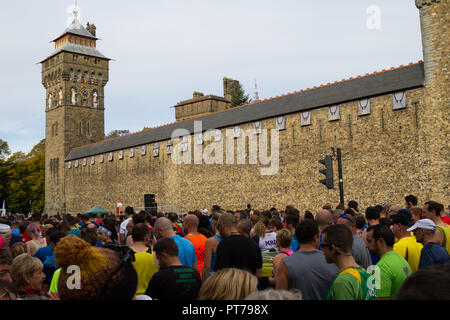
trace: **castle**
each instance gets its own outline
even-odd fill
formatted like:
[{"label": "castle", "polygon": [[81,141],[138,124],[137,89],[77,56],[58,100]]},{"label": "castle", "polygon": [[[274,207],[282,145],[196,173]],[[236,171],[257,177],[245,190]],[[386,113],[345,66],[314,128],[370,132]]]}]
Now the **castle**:
[{"label": "castle", "polygon": [[[104,141],[104,88],[108,81],[110,60],[98,50],[95,25],[82,26],[76,17],[70,26],[55,41],[55,51],[42,62],[42,83],[46,90],[45,212],[49,214],[83,212],[95,204],[114,212],[116,201],[121,200],[125,206],[144,207],[144,195],[153,195],[158,205],[174,205],[184,212],[194,209],[208,208],[215,203],[230,209],[245,208],[249,202],[255,208],[283,207],[290,204],[302,210],[315,209],[326,203],[338,204],[340,190],[326,188],[318,181],[324,177],[318,172],[322,167],[318,160],[331,153],[331,148],[342,148],[342,156],[345,199],[356,199],[362,207],[388,201],[402,205],[407,194],[415,194],[421,203],[430,199],[447,203],[449,198],[449,132],[448,128],[449,112],[449,2],[438,0],[415,0],[419,12],[422,36],[423,61],[381,71],[263,100],[257,100],[247,105],[230,108],[230,95],[237,85],[235,80],[224,78],[224,97],[195,92],[192,99],[183,101],[174,106],[177,122]],[[235,154],[232,163],[177,163],[172,159],[176,153],[193,156],[196,148],[205,151],[215,143],[221,143],[229,129],[258,135],[260,129],[276,131],[279,142],[276,174],[264,175],[260,171],[267,163],[239,163]],[[213,129],[216,133],[214,139],[204,139],[203,134]],[[174,138],[172,133],[177,130],[184,130],[186,136]],[[230,143],[239,145],[239,136]],[[195,129],[201,121],[200,135]]]}]

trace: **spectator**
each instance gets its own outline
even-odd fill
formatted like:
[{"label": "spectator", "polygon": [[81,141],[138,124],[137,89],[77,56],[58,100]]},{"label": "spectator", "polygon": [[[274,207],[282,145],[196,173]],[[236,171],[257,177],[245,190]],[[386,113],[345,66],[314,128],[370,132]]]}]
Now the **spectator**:
[{"label": "spectator", "polygon": [[12,282],[11,273],[11,267],[13,260],[12,256],[9,249],[5,248],[4,249],[0,249],[0,279],[5,280]]},{"label": "spectator", "polygon": [[300,291],[296,289],[288,290],[275,290],[271,288],[265,290],[254,292],[248,296],[245,300],[302,300],[302,295]]},{"label": "spectator", "polygon": [[14,258],[19,255],[23,253],[27,253],[27,247],[25,243],[21,242],[16,242],[11,246],[10,250],[12,257],[13,258]]},{"label": "spectator", "polygon": [[132,231],[133,228],[135,224],[134,223],[133,219],[129,221],[128,222],[126,226],[126,230],[127,232],[125,236],[125,245],[129,247],[133,246]]},{"label": "spectator", "polygon": [[440,265],[435,265],[421,269],[410,276],[404,281],[396,296],[396,300],[450,300],[450,291],[448,285],[450,282],[450,263]]},{"label": "spectator", "polygon": [[202,272],[202,281],[205,281],[214,271],[216,260],[216,254],[218,245],[221,241],[220,233],[216,227],[219,219],[222,213],[220,211],[216,211],[211,214],[212,222],[212,226],[215,232],[214,236],[209,238],[205,242],[205,260]]},{"label": "spectator", "polygon": [[287,229],[283,229],[276,232],[276,243],[279,253],[273,258],[272,265],[273,263],[272,275],[269,279],[269,283],[273,286],[277,285],[276,284],[276,275],[278,271],[279,265],[282,259],[286,257],[291,255],[294,251],[290,249],[291,239],[292,241],[292,236],[291,232]]},{"label": "spectator", "polygon": [[192,214],[188,214],[184,220],[183,225],[184,230],[186,233],[185,239],[189,240],[193,245],[196,253],[198,270],[203,270],[205,255],[205,243],[207,238],[202,234],[198,233],[198,228],[199,220],[197,216]]},{"label": "spectator", "polygon": [[431,220],[435,223],[436,227],[435,238],[435,242],[439,243],[446,249],[449,254],[450,252],[450,226],[445,223],[441,218],[441,211],[443,211],[443,205],[434,201],[429,201],[424,203],[422,217]]},{"label": "spectator", "polygon": [[253,226],[251,220],[248,218],[239,221],[238,228],[240,234],[245,237],[250,238],[250,234]]},{"label": "spectator", "polygon": [[32,258],[39,248],[41,248],[47,246],[46,240],[42,237],[41,230],[38,224],[36,223],[32,223],[27,227],[27,231],[29,238],[30,236],[30,240],[26,242],[27,248],[27,252]]},{"label": "spectator", "polygon": [[[371,206],[367,208],[366,207],[365,216],[368,227],[380,224],[380,215],[381,211],[379,207],[375,206]],[[364,241],[368,248],[367,233],[368,228],[364,228],[366,229],[362,231],[361,237]],[[379,262],[379,257],[375,256],[371,251],[371,255],[372,265],[374,265]],[[388,208],[391,205],[387,205]]]},{"label": "spectator", "polygon": [[416,238],[417,242],[423,244],[423,248],[421,252],[418,270],[428,266],[438,264],[444,264],[450,262],[450,256],[444,247],[443,247],[438,243],[434,242],[435,238],[436,225],[432,220],[428,219],[421,219],[412,226],[411,228],[407,229],[408,232],[413,231]]},{"label": "spectator", "polygon": [[[172,237],[166,237],[158,240],[154,248],[154,251],[161,267],[159,271],[153,275],[147,289],[146,294],[153,299],[166,300],[196,300],[201,284],[200,276],[197,270],[182,264],[178,258],[179,254],[178,250],[179,248]],[[156,227],[162,218],[158,218],[155,225]]]},{"label": "spectator", "polygon": [[9,281],[1,279],[0,280],[0,301],[15,300],[17,299],[17,296],[16,289],[13,283]]},{"label": "spectator", "polygon": [[150,242],[150,230],[146,225],[142,223],[138,223],[133,227],[132,231],[133,245],[131,248],[134,252],[135,259],[132,263],[137,273],[138,279],[138,283],[136,295],[144,295],[148,287],[149,282],[155,273],[158,272],[158,268],[155,263],[151,249],[148,245]]},{"label": "spectator", "polygon": [[[326,209],[322,209],[317,212],[315,219],[317,221],[320,234],[319,241],[320,239],[320,244],[322,241],[322,233],[325,228],[331,225],[333,221],[333,217],[330,211]],[[319,244],[319,249],[320,251],[321,247]]]},{"label": "spectator", "polygon": [[283,226],[281,220],[278,218],[273,217],[273,218],[270,219],[268,223],[268,232],[275,232],[275,233],[279,230],[283,229]]},{"label": "spectator", "polygon": [[82,229],[80,234],[82,239],[88,243],[92,246],[96,247],[98,239],[97,238],[97,231],[93,228],[88,228],[86,227]]},{"label": "spectator", "polygon": [[135,213],[133,208],[129,206],[128,205],[125,209],[125,217],[126,219],[120,224],[119,235],[119,244],[125,244],[125,241],[128,233],[127,228],[126,228],[129,222],[132,221],[132,217]]},{"label": "spectator", "polygon": [[167,218],[172,222],[174,229],[174,230],[178,235],[183,236],[184,236],[183,230],[181,226],[178,223],[179,218],[177,213],[173,212],[169,212],[171,213],[168,213]]},{"label": "spectator", "polygon": [[337,224],[341,224],[347,226],[351,232],[353,237],[352,246],[352,254],[357,264],[365,269],[367,269],[372,263],[369,251],[361,237],[356,233],[356,229],[355,220],[353,216],[344,214],[337,219]]},{"label": "spectator", "polygon": [[[130,300],[135,296],[137,285],[137,275],[135,270],[131,263],[131,250],[128,248],[121,253],[122,247],[116,246],[117,250],[99,248],[91,245],[82,239],[74,235],[70,235],[61,239],[56,246],[54,251],[56,262],[60,267],[58,286],[58,294],[62,300]],[[68,278],[73,276],[73,266],[78,266],[80,274],[79,279],[80,290],[67,285],[72,280]]]},{"label": "spectator", "polygon": [[69,235],[71,235],[72,234],[77,236],[80,237],[80,230],[77,226],[77,219],[71,215],[67,215],[66,217],[67,225],[68,223],[70,230],[66,233]]},{"label": "spectator", "polygon": [[0,224],[0,249],[5,248],[9,248],[12,235],[12,231],[10,226],[6,224]]},{"label": "spectator", "polygon": [[237,229],[237,222],[235,216],[229,213],[225,213],[220,216],[217,226],[219,232],[222,239],[217,248],[217,256],[214,270],[217,271],[226,268],[237,268],[246,270],[261,278],[262,260],[261,253],[256,244],[251,240],[240,235]]},{"label": "spectator", "polygon": [[353,242],[354,236],[349,228],[343,224],[338,224],[327,227],[324,231],[324,239],[322,245],[323,250],[327,263],[333,263],[337,266],[339,273],[333,283],[327,297],[327,300],[376,300],[376,290],[374,286],[368,285],[370,276],[365,269],[357,263],[352,255]]},{"label": "spectator", "polygon": [[418,201],[417,197],[413,195],[409,195],[405,197],[405,201],[406,207],[407,208],[411,210],[411,208],[416,207],[417,207]]},{"label": "spectator", "polygon": [[67,235],[65,232],[58,231],[55,227],[53,231],[47,233],[47,242],[49,245],[51,254],[45,256],[44,260],[42,261],[43,265],[43,273],[45,274],[45,278],[43,282],[43,291],[47,290],[51,282],[54,272],[60,267],[56,263],[54,256],[54,250],[56,246],[61,239]]},{"label": "spectator", "polygon": [[113,244],[115,243],[112,239],[112,231],[101,225],[97,230],[96,235],[97,233],[97,241],[99,241],[102,243],[102,247],[105,245],[109,244]]},{"label": "spectator", "polygon": [[291,232],[292,236],[290,247],[290,249],[294,252],[298,250],[299,248],[299,243],[297,238],[295,234],[295,230],[299,222],[299,215],[296,215],[288,214],[285,219],[285,227]]},{"label": "spectator", "polygon": [[45,275],[43,272],[43,266],[42,262],[38,259],[33,257],[26,253],[24,253],[16,257],[15,257],[11,266],[11,276],[14,283],[17,289],[18,294],[20,297],[31,296],[45,296],[45,292],[41,291],[42,285]]},{"label": "spectator", "polygon": [[257,291],[258,280],[254,275],[245,270],[234,268],[225,268],[216,272],[203,283],[200,289],[198,300],[243,300],[252,293]]},{"label": "spectator", "polygon": [[349,208],[353,209],[357,214],[359,212],[358,207],[358,202],[354,201],[356,200],[352,200],[348,202],[348,208]]},{"label": "spectator", "polygon": [[172,238],[177,245],[178,249],[178,258],[182,265],[193,268],[198,271],[197,258],[194,245],[188,240],[183,238],[176,234],[173,228],[171,221],[165,217],[159,217],[156,222],[154,227],[155,231],[156,239],[167,238]]},{"label": "spectator", "polygon": [[390,219],[392,215],[396,214],[397,212],[401,210],[401,207],[397,205],[391,205],[389,208],[388,212],[387,210],[387,218],[389,218]]},{"label": "spectator", "polygon": [[412,217],[411,219],[413,224],[417,222],[418,220],[422,219],[422,208],[418,207],[413,207],[409,209],[412,215]]},{"label": "spectator", "polygon": [[412,237],[410,232],[406,230],[411,226],[411,214],[408,208],[399,210],[397,214],[390,216],[393,223],[392,228],[393,233],[398,240],[393,246],[393,250],[405,259],[409,264],[411,268],[412,272],[414,272],[418,270],[421,253],[423,245],[417,242],[415,237]]},{"label": "spectator", "polygon": [[392,231],[386,226],[380,224],[368,227],[367,238],[369,245],[369,250],[380,259],[375,270],[378,270],[380,279],[380,289],[377,289],[377,299],[393,299],[404,280],[412,273],[411,268],[406,260],[395,252],[393,248],[395,237]]},{"label": "spectator", "polygon": [[[48,256],[52,256],[53,254],[52,248],[51,247],[49,243],[49,239],[51,234],[55,232],[58,232],[56,228],[52,227],[45,232],[45,237],[47,245],[47,246],[39,248],[34,255],[34,257],[38,258],[43,264],[47,257]],[[44,233],[45,227],[45,226],[44,226],[43,231]]]},{"label": "spectator", "polygon": [[294,288],[301,290],[304,300],[325,300],[333,281],[338,273],[337,267],[333,264],[328,264],[322,251],[318,250],[320,242],[319,237],[319,231],[317,222],[313,220],[305,220],[298,225],[296,229],[296,234],[300,244],[300,249],[289,256],[282,259],[279,266],[276,278],[276,289],[288,290]]}]

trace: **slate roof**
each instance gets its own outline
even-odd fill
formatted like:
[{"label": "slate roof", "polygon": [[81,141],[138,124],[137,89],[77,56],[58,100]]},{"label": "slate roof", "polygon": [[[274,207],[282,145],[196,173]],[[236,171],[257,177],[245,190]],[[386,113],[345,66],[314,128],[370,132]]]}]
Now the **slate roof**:
[{"label": "slate roof", "polygon": [[110,60],[112,59],[108,58],[95,48],[93,47],[85,46],[68,42],[54,51],[53,53],[42,61],[40,62],[42,63],[54,56],[64,51],[77,54],[89,56],[97,58],[108,59],[106,60]]},{"label": "slate roof", "polygon": [[99,39],[94,36],[81,24],[77,18],[75,18],[72,22],[65,30],[61,35],[54,40],[52,41],[55,41],[63,36],[68,33],[69,33],[89,38],[97,40],[97,39]]},{"label": "slate roof", "polygon": [[204,116],[193,118],[119,137],[72,149],[65,161],[72,160],[148,144],[161,141],[170,140],[172,132],[179,128],[187,129],[190,133],[194,133],[194,121],[202,121],[203,132],[209,129],[218,129],[279,116],[325,107],[352,101],[424,86],[424,72],[423,61],[420,62],[361,76],[288,94],[229,109]]}]

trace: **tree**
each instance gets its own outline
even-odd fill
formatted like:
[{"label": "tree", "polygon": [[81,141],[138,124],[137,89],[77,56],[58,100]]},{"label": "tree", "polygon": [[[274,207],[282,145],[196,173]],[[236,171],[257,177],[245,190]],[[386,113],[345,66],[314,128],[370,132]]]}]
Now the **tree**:
[{"label": "tree", "polygon": [[250,103],[252,100],[247,93],[246,95],[245,92],[241,84],[239,82],[239,84],[235,91],[232,93],[231,98],[231,103],[230,107],[233,107],[242,105]]},{"label": "tree", "polygon": [[114,130],[109,133],[109,134],[105,136],[105,139],[115,138],[116,137],[122,136],[130,133],[130,131],[128,130]]},{"label": "tree", "polygon": [[7,142],[1,139],[0,140],[0,159],[5,159],[7,155],[8,157],[10,154],[10,150]]}]

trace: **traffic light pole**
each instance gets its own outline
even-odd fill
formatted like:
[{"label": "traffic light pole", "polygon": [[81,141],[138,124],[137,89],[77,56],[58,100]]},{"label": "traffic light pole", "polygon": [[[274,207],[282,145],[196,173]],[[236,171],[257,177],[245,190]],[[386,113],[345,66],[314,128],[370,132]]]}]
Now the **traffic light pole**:
[{"label": "traffic light pole", "polygon": [[344,204],[344,200],[343,181],[342,167],[341,152],[341,148],[337,148],[337,155],[338,165],[339,183],[340,199],[340,203],[343,204]]}]

